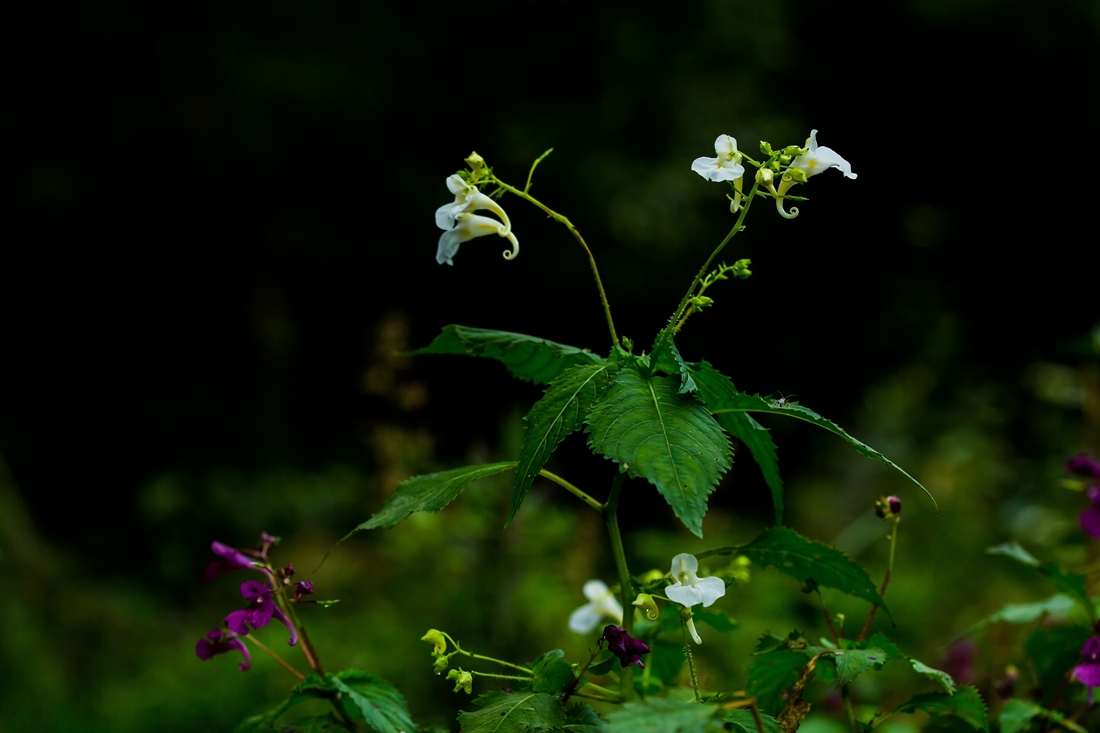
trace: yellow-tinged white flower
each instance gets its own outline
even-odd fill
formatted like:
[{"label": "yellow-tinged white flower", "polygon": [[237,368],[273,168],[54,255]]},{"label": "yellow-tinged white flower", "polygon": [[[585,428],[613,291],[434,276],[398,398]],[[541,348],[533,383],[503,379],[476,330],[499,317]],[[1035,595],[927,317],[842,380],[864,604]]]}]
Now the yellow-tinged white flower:
[{"label": "yellow-tinged white flower", "polygon": [[440,229],[449,230],[455,227],[457,216],[462,213],[477,210],[488,210],[500,217],[507,231],[510,231],[510,222],[504,210],[492,199],[479,191],[477,187],[467,182],[457,174],[447,177],[446,184],[451,193],[455,195],[455,201],[450,204],[446,204],[438,208],[435,216],[436,224]]},{"label": "yellow-tinged white flower", "polygon": [[743,155],[737,150],[736,140],[728,135],[720,135],[715,141],[715,148],[716,158],[702,157],[695,159],[691,165],[691,169],[706,179],[712,181],[732,181],[742,178],[745,169],[740,164]]},{"label": "yellow-tinged white flower", "polygon": [[583,593],[590,602],[573,611],[569,619],[568,625],[571,631],[580,634],[586,634],[594,631],[604,618],[610,618],[621,625],[623,620],[623,608],[605,583],[599,580],[588,580],[583,587]]},{"label": "yellow-tinged white flower", "polygon": [[830,148],[818,145],[816,139],[817,130],[813,129],[805,145],[808,150],[794,159],[791,163],[791,167],[799,168],[805,171],[807,176],[812,176],[834,167],[840,170],[847,178],[856,179],[857,175],[852,172],[850,163]]},{"label": "yellow-tinged white flower", "polygon": [[513,246],[512,251],[504,250],[503,257],[508,260],[514,259],[519,250],[518,240],[508,229],[506,225],[494,219],[469,213],[461,213],[456,216],[455,227],[443,233],[440,238],[437,251],[437,263],[453,265],[453,256],[457,253],[460,244],[481,236],[492,234],[497,234],[508,239]]}]

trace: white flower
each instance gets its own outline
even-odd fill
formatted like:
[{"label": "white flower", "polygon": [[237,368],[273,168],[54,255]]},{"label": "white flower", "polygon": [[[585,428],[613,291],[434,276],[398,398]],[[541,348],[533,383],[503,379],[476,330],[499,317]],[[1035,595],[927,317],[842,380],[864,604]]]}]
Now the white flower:
[{"label": "white flower", "polygon": [[733,181],[741,178],[744,173],[744,169],[740,164],[741,156],[736,147],[736,140],[728,135],[720,135],[715,141],[716,158],[700,157],[693,161],[690,168],[706,179],[712,181]]},{"label": "white flower", "polygon": [[799,155],[791,162],[791,166],[804,170],[808,177],[812,176],[834,167],[839,169],[847,178],[856,179],[858,174],[852,173],[850,163],[829,147],[818,146],[816,139],[817,130],[813,129],[805,145],[808,149],[806,153]]},{"label": "white flower", "polygon": [[505,226],[505,235],[510,229],[510,221],[501,207],[489,197],[479,192],[476,186],[468,183],[459,175],[455,174],[447,177],[446,184],[451,193],[455,194],[455,201],[450,204],[445,204],[437,209],[435,217],[437,226],[444,230],[449,230],[454,228],[459,214],[474,210],[487,210],[491,211],[501,218]]},{"label": "white flower", "polygon": [[[676,583],[666,587],[665,592],[669,599],[682,605],[689,609],[700,603],[705,607],[712,605],[717,599],[725,595],[726,586],[724,581],[716,577],[698,578],[698,560],[692,555],[683,552],[672,559],[671,574]],[[693,619],[687,618],[687,628],[696,644],[702,644],[694,624]]]},{"label": "white flower", "polygon": [[514,245],[511,251],[505,250],[503,254],[505,259],[512,260],[518,253],[519,247],[517,238],[508,230],[507,225],[501,223],[494,219],[469,213],[459,213],[455,219],[455,227],[443,233],[439,240],[436,259],[438,263],[453,265],[453,257],[457,252],[461,243],[466,242],[477,237],[494,234],[507,238]]},{"label": "white flower", "polygon": [[599,580],[588,580],[583,587],[583,593],[590,602],[578,608],[572,612],[568,624],[571,631],[580,634],[586,634],[594,631],[604,617],[609,617],[619,624],[623,622],[623,609],[621,605],[611,592],[606,584]]}]

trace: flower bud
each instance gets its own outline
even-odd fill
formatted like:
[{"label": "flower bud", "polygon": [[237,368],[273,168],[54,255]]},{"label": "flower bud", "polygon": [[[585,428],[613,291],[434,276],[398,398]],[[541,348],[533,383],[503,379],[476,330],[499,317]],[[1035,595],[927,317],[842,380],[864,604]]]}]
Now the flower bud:
[{"label": "flower bud", "polygon": [[757,171],[756,177],[756,181],[766,186],[771,186],[774,177],[772,171],[766,168],[762,167]]},{"label": "flower bud", "polygon": [[884,519],[900,517],[901,509],[901,501],[899,497],[892,495],[888,497],[881,497],[875,504],[875,512],[877,516]]},{"label": "flower bud", "polygon": [[648,594],[640,593],[632,604],[642,610],[648,620],[653,621],[658,619],[660,614],[652,595]]},{"label": "flower bud", "polygon": [[440,673],[448,668],[449,661],[447,656],[441,655],[437,656],[433,664],[433,668],[436,673]]},{"label": "flower bud", "polygon": [[784,165],[789,164],[792,159],[792,155],[784,154],[779,157],[779,162]]},{"label": "flower bud", "polygon": [[463,690],[468,694],[472,694],[472,686],[473,678],[470,673],[459,669],[453,669],[447,674],[447,679],[456,683],[453,691],[456,692]]},{"label": "flower bud", "polygon": [[440,630],[430,629],[428,631],[421,639],[423,641],[434,644],[434,653],[439,654],[446,653],[447,645],[446,639]]},{"label": "flower bud", "polygon": [[484,159],[474,151],[465,160],[465,161],[472,171],[472,177],[475,181],[480,177],[480,173],[484,166]]},{"label": "flower bud", "polygon": [[788,181],[792,181],[796,183],[806,183],[808,179],[808,175],[805,170],[795,167],[791,167],[783,174],[783,180]]},{"label": "flower bud", "polygon": [[689,303],[699,309],[709,306],[713,304],[713,299],[707,296],[695,296],[690,299]]},{"label": "flower bud", "polygon": [[765,141],[760,141],[760,150],[762,154],[767,156],[771,156],[773,152],[771,145]]}]

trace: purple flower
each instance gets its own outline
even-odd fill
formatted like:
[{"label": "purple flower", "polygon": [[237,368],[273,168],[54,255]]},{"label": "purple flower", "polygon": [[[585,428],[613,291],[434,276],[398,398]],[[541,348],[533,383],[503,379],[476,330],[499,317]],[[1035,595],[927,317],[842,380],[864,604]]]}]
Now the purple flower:
[{"label": "purple flower", "polygon": [[1093,688],[1100,687],[1100,638],[1094,637],[1086,641],[1082,650],[1082,663],[1076,666],[1073,671],[1073,676],[1080,682],[1088,686],[1088,703],[1091,707],[1094,703]]},{"label": "purple flower", "polygon": [[239,668],[242,672],[250,669],[250,655],[246,645],[225,629],[218,628],[213,630],[197,642],[195,649],[195,653],[202,661],[209,661],[213,656],[235,650],[241,652],[245,660],[239,664]]},{"label": "purple flower", "polygon": [[210,582],[222,574],[241,569],[248,569],[263,570],[262,564],[246,555],[239,550],[216,541],[211,544],[212,551],[220,558],[208,565],[202,578],[203,582]]},{"label": "purple flower", "polygon": [[300,600],[302,596],[314,594],[312,581],[303,581],[296,584],[295,591],[295,599],[296,601]]},{"label": "purple flower", "polygon": [[604,630],[602,638],[608,642],[608,649],[620,660],[622,669],[633,664],[641,668],[645,666],[640,657],[645,654],[650,653],[651,649],[642,641],[627,634],[622,628],[612,625],[607,625]]},{"label": "purple flower", "polygon": [[1087,489],[1087,495],[1091,505],[1080,516],[1080,523],[1085,532],[1093,537],[1100,537],[1100,487],[1092,486]]},{"label": "purple flower", "polygon": [[1093,458],[1085,454],[1081,454],[1067,461],[1066,471],[1085,477],[1090,477],[1094,479],[1100,479],[1100,462]]},{"label": "purple flower", "polygon": [[272,597],[273,591],[257,581],[247,581],[241,585],[241,592],[243,597],[251,602],[247,608],[230,613],[225,620],[230,629],[240,635],[248,635],[250,625],[254,628],[260,628],[267,625],[273,616],[289,628],[291,636],[287,643],[292,646],[296,644],[298,639],[296,631],[285,615],[278,607]]}]

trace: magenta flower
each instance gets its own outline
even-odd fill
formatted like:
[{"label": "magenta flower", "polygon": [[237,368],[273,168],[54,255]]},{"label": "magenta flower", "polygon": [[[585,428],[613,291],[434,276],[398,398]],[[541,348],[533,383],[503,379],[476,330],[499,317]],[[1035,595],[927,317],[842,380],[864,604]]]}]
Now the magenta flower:
[{"label": "magenta flower", "polygon": [[1087,479],[1091,479],[1094,483],[1085,491],[1091,505],[1080,516],[1080,523],[1085,532],[1093,537],[1100,537],[1100,487],[1095,482],[1100,481],[1100,462],[1085,454],[1081,454],[1067,461],[1066,467],[1067,471]]},{"label": "magenta flower", "polygon": [[1082,476],[1100,480],[1100,462],[1090,456],[1085,454],[1081,454],[1067,461],[1066,471]]},{"label": "magenta flower", "polygon": [[230,613],[225,620],[231,630],[240,635],[248,635],[250,624],[254,629],[266,626],[274,616],[289,629],[291,634],[288,644],[292,646],[297,643],[298,637],[295,629],[286,616],[276,604],[273,598],[273,591],[257,581],[247,581],[241,585],[241,592],[243,597],[251,602],[247,608]]},{"label": "magenta flower", "polygon": [[640,658],[642,655],[650,653],[651,649],[642,641],[629,635],[622,628],[612,625],[607,625],[601,638],[608,642],[608,648],[620,661],[622,669],[633,664],[641,668],[646,667]]},{"label": "magenta flower", "polygon": [[203,578],[203,582],[210,582],[222,574],[242,569],[251,569],[263,571],[263,564],[239,550],[216,541],[211,544],[212,551],[220,558],[207,565]]},{"label": "magenta flower", "polygon": [[244,657],[244,661],[238,665],[242,673],[250,668],[250,655],[246,646],[230,632],[217,627],[196,643],[195,652],[200,660],[209,661],[213,656],[235,650],[239,651]]},{"label": "magenta flower", "polygon": [[1076,666],[1073,671],[1073,676],[1080,682],[1088,686],[1088,703],[1091,707],[1094,703],[1093,688],[1100,687],[1100,638],[1094,637],[1086,641],[1082,650],[1082,663]]},{"label": "magenta flower", "polygon": [[295,600],[298,601],[305,595],[309,595],[313,594],[313,585],[311,581],[303,581],[296,584],[295,589]]}]

